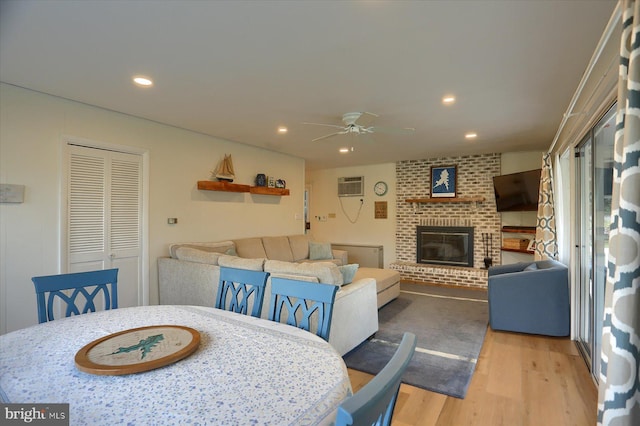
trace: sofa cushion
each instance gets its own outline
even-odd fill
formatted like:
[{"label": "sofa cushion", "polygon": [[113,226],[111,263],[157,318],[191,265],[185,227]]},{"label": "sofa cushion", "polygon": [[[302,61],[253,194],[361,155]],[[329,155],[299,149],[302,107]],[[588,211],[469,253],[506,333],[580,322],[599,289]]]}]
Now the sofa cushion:
[{"label": "sofa cushion", "polygon": [[332,259],[333,257],[331,249],[331,243],[324,243],[309,241],[309,260],[325,260]]},{"label": "sofa cushion", "polygon": [[353,282],[354,277],[359,267],[359,264],[350,264],[346,265],[338,266],[338,267],[343,277],[343,285],[346,284]]},{"label": "sofa cushion", "polygon": [[266,254],[266,258],[273,260],[278,260],[290,262],[295,261],[291,250],[289,241],[288,237],[284,236],[279,236],[277,237],[263,237],[262,240],[263,246]]},{"label": "sofa cushion", "polygon": [[275,277],[280,278],[295,280],[310,282],[319,283],[319,279],[316,277],[300,275],[289,274],[279,273],[270,273],[269,278]]},{"label": "sofa cushion", "polygon": [[360,267],[356,273],[354,279],[354,281],[365,278],[372,278],[376,280],[377,293],[380,293],[400,281],[400,274],[398,271],[387,269]]},{"label": "sofa cushion", "polygon": [[273,274],[277,274],[298,275],[318,278],[319,282],[329,284],[338,285],[342,285],[342,275],[338,269],[337,265],[330,262],[300,263],[294,263],[275,260],[266,260],[264,266],[264,271]]},{"label": "sofa cushion", "polygon": [[175,249],[175,258],[186,261],[216,265],[218,265],[218,258],[225,255],[223,253],[207,251],[193,248],[185,246]]},{"label": "sofa cushion", "polygon": [[262,238],[246,238],[242,239],[234,240],[235,246],[236,251],[238,256],[244,258],[267,258],[267,256],[262,242]]},{"label": "sofa cushion", "polygon": [[187,247],[197,249],[202,251],[224,253],[228,250],[234,247],[234,241],[222,241],[220,242],[208,242],[198,243],[196,242],[171,244],[169,247],[169,251],[170,257],[177,258],[176,254],[176,250],[182,247]]},{"label": "sofa cushion", "polygon": [[294,263],[309,258],[309,239],[307,235],[302,234],[296,235],[288,236],[289,243],[291,250]]},{"label": "sofa cushion", "polygon": [[263,271],[265,259],[263,258],[257,258],[253,259],[237,257],[233,256],[221,255],[218,260],[218,264],[223,267],[228,267],[232,268],[249,270],[256,271]]}]

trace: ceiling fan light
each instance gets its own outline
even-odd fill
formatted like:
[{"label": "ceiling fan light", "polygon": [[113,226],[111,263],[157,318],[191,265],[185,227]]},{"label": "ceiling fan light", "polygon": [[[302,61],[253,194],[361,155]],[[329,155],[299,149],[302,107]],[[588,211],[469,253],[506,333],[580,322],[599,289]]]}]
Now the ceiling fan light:
[{"label": "ceiling fan light", "polygon": [[450,105],[454,103],[456,99],[455,96],[451,95],[445,95],[442,99],[442,103],[446,105]]},{"label": "ceiling fan light", "polygon": [[133,78],[133,82],[137,85],[143,87],[149,87],[153,85],[153,81],[150,79],[146,77],[142,76],[134,76]]},{"label": "ceiling fan light", "polygon": [[473,132],[469,132],[465,134],[465,138],[468,139],[473,139],[477,138],[477,133]]},{"label": "ceiling fan light", "polygon": [[344,148],[340,148],[339,151],[339,152],[345,154],[343,153],[347,153],[349,152],[349,148],[348,148],[342,147]]},{"label": "ceiling fan light", "polygon": [[277,132],[280,134],[286,134],[288,132],[288,128],[284,126],[280,126],[279,128],[278,126]]}]

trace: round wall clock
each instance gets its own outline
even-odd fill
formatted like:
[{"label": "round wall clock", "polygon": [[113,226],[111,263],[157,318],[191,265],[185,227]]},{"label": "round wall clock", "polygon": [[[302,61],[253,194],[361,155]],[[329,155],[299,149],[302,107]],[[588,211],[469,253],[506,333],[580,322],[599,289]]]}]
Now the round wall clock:
[{"label": "round wall clock", "polygon": [[374,186],[374,193],[379,196],[382,196],[386,194],[388,189],[386,182],[382,181],[378,181]]}]

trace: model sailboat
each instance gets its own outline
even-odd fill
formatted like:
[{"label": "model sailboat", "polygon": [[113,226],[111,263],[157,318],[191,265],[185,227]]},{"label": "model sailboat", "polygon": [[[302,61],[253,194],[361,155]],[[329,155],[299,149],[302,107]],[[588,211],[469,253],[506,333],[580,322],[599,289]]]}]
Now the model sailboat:
[{"label": "model sailboat", "polygon": [[215,178],[216,178],[220,181],[233,182],[235,175],[233,167],[231,155],[227,155],[225,154],[224,158],[219,164],[217,168],[213,174]]}]

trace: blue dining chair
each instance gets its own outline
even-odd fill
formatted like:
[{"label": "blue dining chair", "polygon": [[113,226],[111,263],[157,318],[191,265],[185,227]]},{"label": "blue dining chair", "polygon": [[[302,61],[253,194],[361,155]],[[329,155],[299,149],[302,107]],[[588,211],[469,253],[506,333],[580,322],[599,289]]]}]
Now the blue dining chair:
[{"label": "blue dining chair", "polygon": [[356,425],[367,425],[386,426],[390,425],[400,386],[402,377],[414,353],[416,345],[416,336],[411,333],[405,332],[397,350],[391,359],[379,373],[368,383],[352,396],[345,399],[338,408],[335,425],[339,426]]},{"label": "blue dining chair", "polygon": [[[311,332],[311,319],[317,312],[317,329],[315,333],[328,342],[330,332],[334,301],[338,286],[333,285],[288,279],[276,277],[271,278],[271,301],[269,309],[269,320],[281,322],[283,307],[287,312],[286,323]],[[296,314],[300,310],[299,317],[299,322]]]},{"label": "blue dining chair", "polygon": [[[43,323],[54,320],[54,301],[57,297],[66,305],[65,316],[78,315],[96,311],[96,296],[103,294],[103,310],[117,309],[118,305],[117,298],[117,282],[118,268],[104,270],[33,277],[32,280],[34,284],[37,298],[38,319],[39,323]],[[85,302],[83,306],[76,306],[76,302],[80,305],[82,301],[79,295],[83,296]],[[63,290],[73,290],[73,292],[63,292]]]},{"label": "blue dining chair", "polygon": [[260,318],[262,309],[266,282],[269,275],[269,272],[256,271],[224,267],[220,267],[220,277],[215,306],[216,308],[243,314],[248,314],[249,306],[252,302],[251,316]]}]

